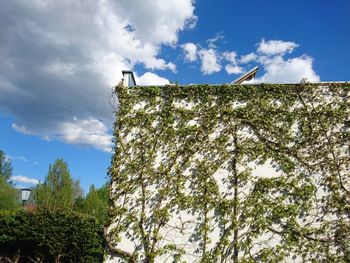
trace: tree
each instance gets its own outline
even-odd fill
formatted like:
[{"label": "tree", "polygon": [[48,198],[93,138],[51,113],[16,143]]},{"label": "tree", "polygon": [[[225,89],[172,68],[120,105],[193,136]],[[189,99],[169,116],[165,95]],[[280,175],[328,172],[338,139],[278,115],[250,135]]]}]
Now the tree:
[{"label": "tree", "polygon": [[14,208],[18,207],[17,196],[17,192],[9,180],[12,174],[12,166],[10,160],[6,158],[6,156],[4,152],[0,150],[0,209],[7,209]]},{"label": "tree", "polygon": [[2,177],[0,177],[0,209],[8,209],[15,208],[19,206],[19,204],[17,201],[17,190],[11,185]]},{"label": "tree", "polygon": [[97,191],[101,200],[104,202],[105,206],[108,206],[109,200],[109,187],[110,183],[108,182],[106,183],[102,186],[103,187],[97,189]]},{"label": "tree", "polygon": [[87,213],[88,214],[97,218],[101,224],[106,222],[107,218],[108,210],[108,186],[106,183],[104,186],[98,189],[96,189],[94,185],[90,186],[89,192],[86,197],[83,204],[83,212]]},{"label": "tree", "polygon": [[36,201],[38,205],[44,208],[54,212],[58,210],[72,210],[74,202],[74,190],[75,186],[68,168],[68,164],[62,159],[57,159],[54,164],[49,166],[49,170],[46,178],[44,183],[37,186],[36,193]]},{"label": "tree", "polygon": [[9,180],[12,174],[12,166],[10,160],[6,157],[5,153],[1,150],[0,151],[0,176],[4,178],[6,179],[4,180]]},{"label": "tree", "polygon": [[84,196],[84,192],[80,185],[80,181],[79,179],[75,180],[73,178],[73,187],[74,199],[75,203],[76,201]]}]

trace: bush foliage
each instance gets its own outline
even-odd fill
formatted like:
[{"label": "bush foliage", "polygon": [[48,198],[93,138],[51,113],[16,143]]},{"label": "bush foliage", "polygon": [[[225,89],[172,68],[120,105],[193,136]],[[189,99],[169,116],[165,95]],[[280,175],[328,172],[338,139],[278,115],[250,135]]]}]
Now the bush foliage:
[{"label": "bush foliage", "polygon": [[95,218],[88,216],[69,212],[57,212],[39,211],[32,214],[18,209],[18,211],[0,211],[0,262],[79,262],[102,262],[103,258],[104,244],[103,232],[100,225]]}]

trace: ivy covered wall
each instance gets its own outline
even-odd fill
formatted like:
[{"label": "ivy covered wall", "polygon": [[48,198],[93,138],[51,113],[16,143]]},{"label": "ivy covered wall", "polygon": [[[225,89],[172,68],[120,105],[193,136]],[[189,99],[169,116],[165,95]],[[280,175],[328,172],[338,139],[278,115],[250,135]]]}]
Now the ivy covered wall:
[{"label": "ivy covered wall", "polygon": [[110,170],[112,180],[111,195],[110,221],[106,231],[109,249],[106,262],[350,262],[350,159],[349,155],[350,127],[350,83],[329,83],[324,84],[277,84],[211,86],[205,85],[150,87],[115,87],[119,103],[115,126],[115,152]]}]

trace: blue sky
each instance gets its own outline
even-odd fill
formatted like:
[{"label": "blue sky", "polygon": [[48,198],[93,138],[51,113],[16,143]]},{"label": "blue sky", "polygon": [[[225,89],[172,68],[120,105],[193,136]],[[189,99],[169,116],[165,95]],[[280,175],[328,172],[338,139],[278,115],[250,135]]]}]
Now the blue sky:
[{"label": "blue sky", "polygon": [[106,180],[106,173],[111,159],[111,129],[114,120],[112,107],[109,102],[112,87],[118,83],[123,69],[131,69],[135,72],[138,84],[163,84],[176,81],[181,84],[198,83],[229,83],[254,66],[261,67],[254,82],[298,82],[305,77],[309,82],[328,81],[345,81],[350,79],[348,62],[350,58],[350,2],[346,0],[328,1],[324,0],[292,1],[239,1],[143,0],[66,1],[42,0],[31,1],[11,0],[0,8],[0,147],[12,161],[14,179],[18,186],[32,186],[39,181],[43,181],[50,165],[58,158],[64,158],[68,163],[72,176],[81,181],[81,185],[87,193],[90,184],[101,186]]}]

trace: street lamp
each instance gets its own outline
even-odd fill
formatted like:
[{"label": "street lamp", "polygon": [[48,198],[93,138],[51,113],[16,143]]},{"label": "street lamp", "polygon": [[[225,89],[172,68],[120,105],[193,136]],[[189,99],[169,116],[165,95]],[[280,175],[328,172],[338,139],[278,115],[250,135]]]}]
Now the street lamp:
[{"label": "street lamp", "polygon": [[21,189],[21,197],[23,204],[22,202],[22,206],[24,206],[26,200],[27,201],[29,198],[30,194],[32,190],[31,189],[23,188],[25,189]]}]

